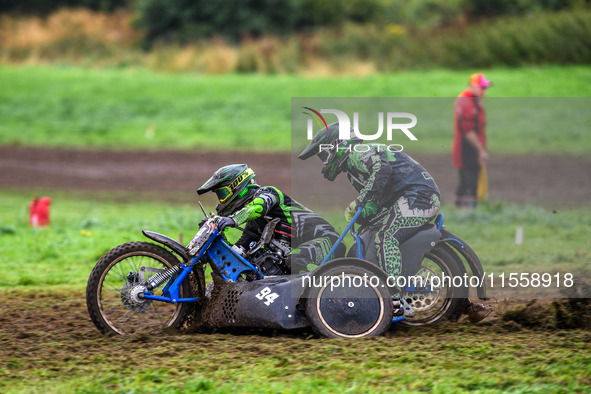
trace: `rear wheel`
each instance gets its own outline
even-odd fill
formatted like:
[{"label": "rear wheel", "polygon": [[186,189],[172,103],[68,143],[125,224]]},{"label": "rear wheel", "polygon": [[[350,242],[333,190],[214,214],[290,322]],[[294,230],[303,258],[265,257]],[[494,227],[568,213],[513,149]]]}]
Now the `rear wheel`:
[{"label": "rear wheel", "polygon": [[[173,304],[143,299],[142,274],[144,281],[161,270],[171,268],[179,263],[178,259],[167,250],[154,244],[143,242],[135,242],[121,245],[109,251],[97,262],[88,280],[86,298],[89,315],[97,328],[104,333],[125,334],[156,331],[167,327],[180,328],[184,322],[192,308],[192,304],[186,303]],[[186,298],[191,297],[191,285],[190,280],[184,280],[180,288],[180,298]],[[163,285],[151,291],[160,295]]]},{"label": "rear wheel", "polygon": [[306,304],[306,315],[314,330],[320,335],[331,338],[351,338],[376,336],[381,334],[391,325],[393,310],[392,298],[384,282],[371,271],[357,265],[352,265],[343,264],[324,271],[317,278],[321,279],[313,284],[310,290]]},{"label": "rear wheel", "polygon": [[465,273],[462,262],[456,254],[444,245],[438,245],[426,254],[420,269],[416,275],[422,279],[415,282],[428,285],[422,285],[408,286],[401,292],[401,296],[414,311],[414,316],[408,316],[400,323],[407,326],[423,326],[445,320],[457,320],[464,311],[468,303],[467,294],[467,288],[462,286],[454,286],[439,280],[432,281],[431,278],[436,277],[441,278],[445,276],[449,278],[462,277]]}]

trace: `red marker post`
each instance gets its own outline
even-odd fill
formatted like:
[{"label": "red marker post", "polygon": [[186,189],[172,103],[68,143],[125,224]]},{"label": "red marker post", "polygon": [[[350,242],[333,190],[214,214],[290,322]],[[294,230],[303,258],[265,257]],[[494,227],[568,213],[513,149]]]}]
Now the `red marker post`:
[{"label": "red marker post", "polygon": [[33,227],[46,227],[50,225],[50,211],[51,197],[43,197],[39,198],[35,197],[29,206],[29,224]]}]

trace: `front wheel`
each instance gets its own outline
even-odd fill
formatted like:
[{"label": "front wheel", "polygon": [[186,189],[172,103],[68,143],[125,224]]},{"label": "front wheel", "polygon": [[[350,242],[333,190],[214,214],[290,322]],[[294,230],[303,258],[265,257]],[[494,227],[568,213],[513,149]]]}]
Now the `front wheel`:
[{"label": "front wheel", "polygon": [[[141,283],[160,271],[171,268],[180,262],[167,250],[159,246],[145,242],[135,242],[121,245],[107,252],[97,263],[92,271],[87,284],[86,300],[89,314],[96,327],[103,333],[111,333],[123,335],[132,333],[157,331],[167,327],[180,328],[186,319],[191,309],[191,305],[187,303],[170,304],[162,302],[142,299],[143,287]],[[180,298],[186,298],[191,297],[191,286],[189,280],[184,280],[180,288]],[[156,293],[161,287],[151,291]]]},{"label": "front wheel", "polygon": [[373,271],[359,265],[349,264],[341,264],[324,271],[315,278],[320,279],[312,283],[306,303],[306,315],[316,333],[329,338],[352,338],[376,336],[382,334],[391,324],[393,313],[392,297],[382,278],[375,276]]},{"label": "front wheel", "polygon": [[[463,277],[465,270],[462,262],[456,254],[444,245],[440,244],[428,252],[423,259],[420,269],[415,276],[421,278],[416,280],[414,285],[408,286],[401,292],[401,296],[414,312],[414,316],[407,316],[400,324],[408,326],[421,326],[433,324],[445,320],[457,320],[465,310],[468,302],[467,295],[467,287],[449,285],[449,281],[432,281],[433,277],[444,278],[442,277],[453,278]],[[415,283],[422,283],[422,287]]]}]

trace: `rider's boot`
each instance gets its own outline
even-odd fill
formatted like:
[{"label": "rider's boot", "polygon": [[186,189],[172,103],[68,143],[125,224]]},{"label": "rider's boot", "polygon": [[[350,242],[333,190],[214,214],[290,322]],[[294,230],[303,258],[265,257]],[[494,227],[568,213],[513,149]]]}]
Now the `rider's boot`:
[{"label": "rider's boot", "polygon": [[471,323],[476,323],[482,320],[490,314],[493,310],[493,308],[482,304],[469,302],[469,304],[467,305],[465,313],[468,315],[468,318]]}]

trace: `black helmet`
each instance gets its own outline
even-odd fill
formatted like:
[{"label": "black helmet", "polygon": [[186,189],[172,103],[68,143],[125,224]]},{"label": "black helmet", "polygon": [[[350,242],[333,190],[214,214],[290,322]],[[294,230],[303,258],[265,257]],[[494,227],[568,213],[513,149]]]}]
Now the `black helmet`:
[{"label": "black helmet", "polygon": [[335,122],[325,127],[318,131],[308,146],[302,151],[298,157],[300,159],[305,160],[316,154],[323,162],[324,166],[321,171],[326,179],[333,181],[342,170],[342,165],[350,150],[349,145],[354,145],[364,142],[356,136],[347,140],[343,139],[339,139],[339,123]]},{"label": "black helmet", "polygon": [[219,215],[227,216],[246,203],[259,185],[256,184],[256,176],[253,170],[245,164],[232,164],[219,169],[196,191],[200,195],[210,191],[215,192],[220,202],[216,207],[216,210]]}]

